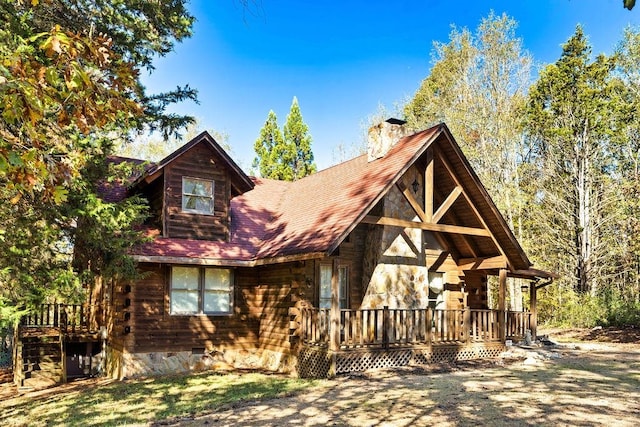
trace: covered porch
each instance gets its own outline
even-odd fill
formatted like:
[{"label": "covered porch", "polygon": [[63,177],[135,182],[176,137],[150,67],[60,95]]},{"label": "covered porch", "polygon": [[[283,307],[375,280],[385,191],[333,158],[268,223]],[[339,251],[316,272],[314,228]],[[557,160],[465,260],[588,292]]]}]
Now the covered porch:
[{"label": "covered porch", "polygon": [[[329,377],[339,374],[362,371],[373,368],[385,368],[448,361],[498,357],[505,349],[508,339],[516,342],[529,338],[535,340],[537,329],[537,291],[551,282],[547,272],[529,271],[511,272],[505,269],[489,272],[498,277],[498,290],[497,309],[468,307],[466,297],[461,308],[402,308],[385,306],[378,308],[340,309],[338,300],[339,292],[337,283],[332,283],[335,287],[331,308],[299,307],[290,309],[292,333],[298,338],[298,374],[302,377]],[[521,289],[529,294],[528,307],[522,311],[507,310],[507,276],[528,279],[528,284]]]}]

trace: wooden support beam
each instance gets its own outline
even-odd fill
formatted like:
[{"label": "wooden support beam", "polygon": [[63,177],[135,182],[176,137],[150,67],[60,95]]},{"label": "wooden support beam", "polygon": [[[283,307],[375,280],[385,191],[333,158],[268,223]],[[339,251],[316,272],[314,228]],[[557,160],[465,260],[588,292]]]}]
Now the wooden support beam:
[{"label": "wooden support beam", "polygon": [[424,198],[425,202],[424,204],[425,222],[437,222],[432,220],[434,209],[434,160],[434,153],[433,148],[431,145],[425,152],[426,163],[424,185]]},{"label": "wooden support beam", "polygon": [[331,305],[329,317],[329,349],[331,360],[329,372],[329,377],[333,377],[337,374],[336,359],[336,353],[338,352],[340,345],[340,317],[339,296],[338,261],[335,257],[332,264],[331,289]]},{"label": "wooden support beam", "polygon": [[451,207],[462,193],[462,187],[458,185],[452,191],[445,199],[438,209],[434,213],[432,218],[432,222],[438,223]]},{"label": "wooden support beam", "polygon": [[530,320],[531,324],[530,326],[532,338],[533,341],[536,341],[537,337],[537,290],[535,282],[530,282],[529,288],[530,294],[530,308],[531,318]]},{"label": "wooden support beam", "polygon": [[499,329],[500,339],[503,344],[506,340],[506,291],[507,269],[499,269],[499,294],[498,299],[499,321]]},{"label": "wooden support beam", "polygon": [[507,268],[507,261],[504,256],[500,255],[500,256],[480,258],[464,258],[459,260],[458,263],[460,270],[468,270],[497,269],[503,269]]},{"label": "wooden support beam", "polygon": [[412,221],[386,217],[367,215],[362,221],[362,223],[378,225],[385,225],[406,228],[412,228],[445,233],[480,236],[483,237],[492,237],[489,231],[485,229],[467,227],[443,224],[438,224]]},{"label": "wooden support beam", "polygon": [[[438,151],[436,151],[436,154],[443,164],[449,175],[456,185],[462,187],[461,182],[457,178],[453,168],[446,158]],[[462,195],[465,199],[478,220],[486,230],[490,230],[479,211],[477,209],[472,201],[463,189]],[[491,232],[489,235],[493,242],[496,247],[500,252],[508,260],[501,246]],[[510,270],[514,267],[510,265]]]},{"label": "wooden support beam", "polygon": [[427,217],[425,213],[419,203],[411,192],[402,182],[398,181],[396,185],[402,193],[420,219],[424,222],[432,222],[427,220]]}]

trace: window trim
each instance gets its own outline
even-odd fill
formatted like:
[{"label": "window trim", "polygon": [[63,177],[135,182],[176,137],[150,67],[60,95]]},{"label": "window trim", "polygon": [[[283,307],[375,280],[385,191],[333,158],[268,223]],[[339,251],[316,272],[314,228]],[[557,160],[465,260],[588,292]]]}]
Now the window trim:
[{"label": "window trim", "polygon": [[[168,294],[168,312],[170,316],[228,316],[233,315],[234,311],[235,279],[234,269],[230,268],[222,268],[187,265],[173,265],[169,267]],[[172,303],[173,297],[173,272],[175,267],[197,269],[198,271],[198,288],[197,311],[185,312],[187,311],[173,311]],[[229,272],[229,304],[228,311],[204,311],[206,288],[205,289],[206,270],[224,270]]]},{"label": "window trim", "polygon": [[[181,206],[182,212],[188,213],[192,213],[204,215],[215,215],[215,181],[211,179],[200,178],[187,176],[182,176],[181,199]],[[210,197],[188,193],[185,192],[185,180],[198,181],[212,184],[211,185],[211,193]],[[186,208],[185,200],[185,196],[196,197],[206,199],[210,199],[211,207],[211,212],[196,209],[192,209]]]}]

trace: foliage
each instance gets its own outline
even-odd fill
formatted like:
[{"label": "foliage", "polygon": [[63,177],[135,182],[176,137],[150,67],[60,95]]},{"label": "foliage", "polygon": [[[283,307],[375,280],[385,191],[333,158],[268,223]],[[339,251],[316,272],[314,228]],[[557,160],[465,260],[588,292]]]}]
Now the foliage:
[{"label": "foliage", "polygon": [[286,156],[286,160],[289,164],[289,168],[291,172],[291,176],[289,180],[296,180],[312,174],[316,172],[316,166],[313,161],[314,157],[311,148],[312,139],[309,133],[308,128],[302,117],[297,98],[294,96],[284,127],[284,139],[288,152]]},{"label": "foliage", "polygon": [[612,76],[614,61],[602,55],[592,61],[590,57],[591,50],[580,26],[575,33],[564,45],[560,59],[543,70],[537,83],[532,87],[526,112],[527,130],[536,157],[535,162],[542,173],[538,181],[537,210],[540,215],[536,217],[541,243],[556,254],[556,269],[573,283],[578,292],[590,292],[594,297],[602,282],[602,274],[612,262],[607,240],[616,237],[609,233],[607,226],[615,222],[617,213],[614,207],[619,198],[611,175],[613,160],[611,156],[616,123],[618,82]]},{"label": "foliage", "polygon": [[253,163],[253,167],[257,169],[262,177],[268,178],[279,179],[284,175],[282,168],[282,160],[285,156],[286,150],[284,146],[284,138],[280,129],[277,123],[277,117],[274,111],[270,110],[264,125],[260,130],[260,134],[254,145],[256,156]]},{"label": "foliage", "polygon": [[253,373],[240,375],[234,374],[221,375],[213,373],[203,373],[183,376],[156,377],[142,380],[119,382],[87,388],[76,388],[75,390],[50,396],[20,398],[9,406],[0,402],[0,409],[5,417],[10,417],[16,425],[45,425],[58,424],[83,426],[87,425],[146,424],[168,419],[197,415],[227,405],[249,400],[273,398],[300,392],[314,385],[316,381]]},{"label": "foliage", "polygon": [[278,126],[276,114],[271,110],[268,114],[267,118],[254,145],[256,156],[252,167],[257,169],[262,177],[281,180],[292,181],[314,173],[316,170],[311,149],[311,137],[308,132],[308,126],[304,123],[296,97],[294,97],[284,128],[284,135]]},{"label": "foliage", "polygon": [[473,35],[468,29],[453,29],[448,43],[434,42],[433,65],[431,71],[404,109],[405,117],[409,126],[415,129],[423,129],[439,122],[446,122],[468,158],[518,237],[522,237],[520,218],[527,202],[519,190],[521,179],[520,161],[524,151],[517,121],[529,84],[531,57],[522,47],[522,42],[515,34],[517,23],[506,15],[497,16],[492,13],[483,19]]},{"label": "foliage", "polygon": [[[157,130],[168,136],[193,119],[165,112],[171,103],[186,99],[195,99],[195,92],[187,87],[161,94],[147,94],[140,81],[140,66],[152,70],[153,57],[170,52],[175,43],[190,35],[193,18],[186,10],[184,0],[157,2],[86,0],[45,0],[24,1],[0,0],[0,221],[5,226],[0,233],[0,294],[16,307],[34,305],[48,299],[82,299],[81,280],[71,265],[73,250],[80,241],[94,263],[91,271],[110,274],[128,274],[130,261],[124,254],[127,248],[140,240],[128,231],[144,217],[145,205],[135,198],[123,203],[109,203],[98,197],[98,182],[110,179],[129,179],[109,172],[106,166],[115,139],[128,138],[132,131]],[[91,224],[92,231],[82,229],[82,224]]]}]

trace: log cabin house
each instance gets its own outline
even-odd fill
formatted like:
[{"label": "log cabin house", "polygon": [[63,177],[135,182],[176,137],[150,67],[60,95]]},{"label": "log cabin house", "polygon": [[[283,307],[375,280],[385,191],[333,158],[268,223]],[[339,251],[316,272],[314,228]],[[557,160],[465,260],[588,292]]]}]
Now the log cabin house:
[{"label": "log cabin house", "polygon": [[[147,224],[153,239],[132,253],[144,278],[133,283],[103,284],[92,289],[90,305],[82,307],[52,306],[23,323],[21,335],[28,339],[44,326],[56,326],[62,333],[52,346],[61,348],[62,380],[74,369],[98,366],[106,374],[117,378],[194,369],[238,367],[293,371],[304,377],[322,377],[374,368],[447,360],[495,357],[504,350],[506,340],[536,334],[536,291],[552,281],[553,275],[534,268],[444,123],[411,135],[405,135],[402,121],[391,119],[370,130],[368,153],[291,183],[247,176],[206,131],[143,173],[126,187],[112,189],[103,196],[113,201],[137,193],[147,197],[152,212]],[[529,293],[529,311],[508,311],[507,282],[510,277],[524,279]],[[18,372],[24,380],[29,352],[17,347]],[[488,306],[488,281],[497,282],[497,305]]]}]

